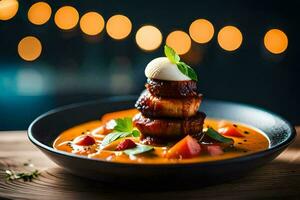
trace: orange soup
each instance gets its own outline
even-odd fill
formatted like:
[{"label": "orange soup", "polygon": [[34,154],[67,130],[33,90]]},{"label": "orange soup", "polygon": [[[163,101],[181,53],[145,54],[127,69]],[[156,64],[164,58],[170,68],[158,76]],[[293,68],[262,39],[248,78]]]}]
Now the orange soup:
[{"label": "orange soup", "polygon": [[[67,152],[78,155],[85,156],[89,158],[103,160],[113,162],[151,164],[182,163],[203,162],[233,158],[242,156],[264,150],[269,148],[269,141],[265,135],[260,131],[249,126],[228,121],[206,118],[204,128],[209,127],[213,129],[222,131],[223,125],[234,127],[239,134],[223,135],[233,141],[231,145],[224,148],[216,148],[218,145],[204,143],[200,146],[196,148],[197,152],[196,156],[186,156],[186,158],[181,156],[176,157],[168,156],[173,147],[177,149],[187,149],[191,148],[192,143],[181,141],[171,142],[164,144],[146,145],[141,136],[137,136],[134,134],[121,134],[110,138],[108,143],[106,137],[113,131],[107,131],[110,122],[116,119],[126,118],[131,118],[139,112],[135,109],[130,109],[106,114],[99,120],[87,122],[73,127],[61,133],[54,142],[53,147],[58,150]],[[103,145],[105,139],[106,146]],[[143,147],[139,149],[136,147]],[[175,144],[177,142],[180,144]]]}]

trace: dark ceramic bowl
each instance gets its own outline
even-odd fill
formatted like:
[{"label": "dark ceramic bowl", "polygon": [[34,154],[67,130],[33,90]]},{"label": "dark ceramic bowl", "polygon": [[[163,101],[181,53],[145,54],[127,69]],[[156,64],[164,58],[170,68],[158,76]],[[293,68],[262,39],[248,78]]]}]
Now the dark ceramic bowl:
[{"label": "dark ceramic bowl", "polygon": [[133,108],[135,101],[138,97],[118,97],[67,106],[50,111],[37,118],[30,126],[28,130],[28,136],[32,143],[38,147],[43,152],[53,161],[63,168],[76,175],[107,182],[130,184],[153,183],[160,183],[157,185],[186,185],[189,183],[199,186],[203,184],[216,183],[242,176],[255,169],[272,160],[277,156],[292,142],[296,135],[294,128],[285,120],[274,114],[261,109],[239,104],[217,101],[204,101],[200,109],[205,112],[209,118],[226,119],[246,124],[261,130],[266,134],[270,141],[270,148],[260,152],[236,158],[224,160],[201,163],[181,164],[163,164],[159,165],[143,164],[129,164],[110,162],[87,158],[56,150],[52,148],[53,140],[63,131],[75,125],[91,120],[99,119],[105,113],[124,109]]}]

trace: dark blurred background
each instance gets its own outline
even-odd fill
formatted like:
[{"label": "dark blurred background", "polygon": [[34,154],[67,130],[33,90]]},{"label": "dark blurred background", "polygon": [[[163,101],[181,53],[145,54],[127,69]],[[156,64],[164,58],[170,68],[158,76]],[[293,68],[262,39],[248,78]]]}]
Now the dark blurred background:
[{"label": "dark blurred background", "polygon": [[[280,114],[295,124],[300,124],[300,97],[298,80],[300,69],[296,60],[297,48],[296,41],[299,28],[297,15],[298,7],[294,1],[225,1],[208,0],[196,1],[135,1],[123,0],[49,1],[45,1],[51,8],[51,18],[37,25],[29,21],[37,21],[43,17],[47,19],[47,10],[43,6],[39,7],[28,18],[28,12],[31,6],[38,1],[19,1],[19,6],[16,15],[9,19],[7,15],[15,9],[13,0],[1,0],[0,5],[0,47],[0,130],[9,130],[26,129],[31,121],[40,114],[58,106],[115,95],[139,94],[143,90],[145,81],[144,68],[151,59],[163,55],[163,47],[169,34],[177,29],[189,33],[189,28],[192,22],[198,19],[205,19],[210,21],[215,29],[212,39],[202,45],[192,40],[190,47],[182,56],[184,61],[196,69],[199,78],[198,87],[207,99],[215,99],[246,103],[264,108]],[[83,32],[93,28],[93,24],[80,27],[74,15],[75,26],[68,30],[64,30],[56,24],[68,20],[67,10],[62,10],[61,15],[57,14],[57,23],[54,19],[57,10],[64,6],[72,6],[79,12],[79,20],[86,13],[92,11],[98,12],[104,19],[105,24],[111,16],[118,14],[127,16],[132,24],[132,29],[128,28],[130,33],[126,38],[119,40],[113,39],[105,26],[101,32],[93,36],[89,35]],[[224,27],[229,25],[237,27],[242,34],[242,43],[233,51],[224,50],[220,45],[222,37],[218,43],[218,33]],[[143,25],[152,25],[159,29],[162,35],[162,43],[159,37],[146,32],[139,39],[136,33]],[[34,45],[34,41],[28,40],[21,45],[20,41],[27,36],[34,36],[39,40],[42,46]],[[238,35],[228,39],[225,34],[223,43],[234,46],[235,40],[239,40]],[[283,32],[275,32],[269,38],[264,40],[265,34],[272,29],[278,29]],[[111,30],[117,32],[127,27],[117,25]],[[174,39],[180,44],[185,42],[179,37]],[[285,49],[286,41],[285,35],[288,39],[288,47]],[[265,42],[271,46],[267,50]],[[149,45],[151,50],[145,51]],[[41,54],[35,53],[42,49]],[[154,47],[150,46],[159,43]]]}]

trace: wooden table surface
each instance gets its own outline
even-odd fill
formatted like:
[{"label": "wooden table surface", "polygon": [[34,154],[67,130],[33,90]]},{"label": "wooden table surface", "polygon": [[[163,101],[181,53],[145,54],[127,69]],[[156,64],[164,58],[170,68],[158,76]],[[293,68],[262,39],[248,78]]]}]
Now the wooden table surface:
[{"label": "wooden table surface", "polygon": [[[136,185],[137,190],[129,189],[124,189],[113,186],[108,186],[102,183],[89,180],[74,176],[66,172],[51,161],[29,142],[25,131],[7,132],[0,132],[0,198],[9,199],[96,199],[128,199],[132,200],[139,199],[143,200],[148,199],[154,200],[159,199],[231,199],[300,199],[300,127],[297,127],[298,136],[295,142],[276,159],[270,163],[251,173],[247,177],[221,184],[197,189],[183,190],[151,191],[139,191]],[[23,180],[5,181],[5,169],[12,169],[18,171],[28,170],[29,169],[39,169],[42,174],[31,182],[24,182]],[[23,166],[27,162],[34,164],[34,167]]]}]

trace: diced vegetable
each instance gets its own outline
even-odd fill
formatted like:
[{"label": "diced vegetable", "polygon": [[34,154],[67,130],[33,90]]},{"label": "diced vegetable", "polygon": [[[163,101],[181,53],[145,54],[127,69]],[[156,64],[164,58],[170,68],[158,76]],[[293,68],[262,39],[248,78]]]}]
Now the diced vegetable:
[{"label": "diced vegetable", "polygon": [[212,128],[208,128],[204,133],[210,137],[218,142],[229,144],[233,144],[234,140],[233,142],[233,139],[225,137],[213,129]]},{"label": "diced vegetable", "polygon": [[95,144],[96,142],[94,138],[88,135],[81,135],[83,136],[76,137],[74,141],[74,144],[81,146],[87,146]]},{"label": "diced vegetable", "polygon": [[225,127],[218,129],[218,132],[225,136],[238,137],[243,137],[245,136],[241,134],[238,129],[232,126],[228,126],[226,127]]},{"label": "diced vegetable", "polygon": [[205,148],[207,151],[211,156],[215,156],[224,154],[224,151],[223,151],[221,146],[216,144],[213,144],[209,145],[204,145],[206,146]]},{"label": "diced vegetable", "polygon": [[126,149],[130,149],[136,147],[137,145],[133,141],[129,139],[125,139],[124,141],[120,142],[116,148],[117,151],[121,151]]},{"label": "diced vegetable", "polygon": [[201,147],[197,140],[192,137],[188,135],[187,136],[178,142],[172,147],[169,149],[166,155],[167,158],[191,158],[199,155],[201,151]]}]

